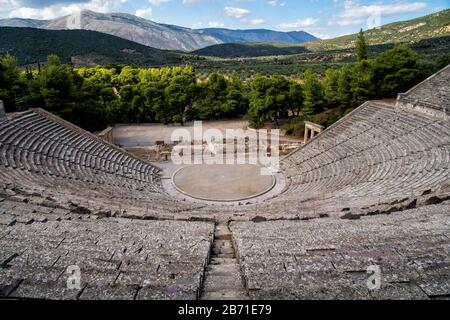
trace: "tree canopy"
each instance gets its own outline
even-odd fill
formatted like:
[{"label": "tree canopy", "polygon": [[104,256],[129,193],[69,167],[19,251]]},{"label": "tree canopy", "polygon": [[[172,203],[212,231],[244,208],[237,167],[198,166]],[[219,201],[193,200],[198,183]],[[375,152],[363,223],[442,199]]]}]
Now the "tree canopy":
[{"label": "tree canopy", "polygon": [[363,31],[362,28],[358,34],[356,44],[356,49],[357,61],[367,60],[368,58],[368,45]]}]

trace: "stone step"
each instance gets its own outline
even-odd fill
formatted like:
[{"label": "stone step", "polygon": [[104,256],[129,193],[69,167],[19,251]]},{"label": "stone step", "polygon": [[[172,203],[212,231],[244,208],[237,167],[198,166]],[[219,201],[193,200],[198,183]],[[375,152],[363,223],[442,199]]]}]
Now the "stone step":
[{"label": "stone step", "polygon": [[211,249],[211,259],[206,271],[202,299],[207,300],[238,300],[243,299],[247,296],[240,276],[240,268],[237,262],[236,255],[233,245],[231,231],[227,225],[217,225],[215,228],[213,245]]},{"label": "stone step", "polygon": [[205,293],[217,291],[228,290],[234,290],[237,288],[243,288],[242,282],[238,274],[234,274],[232,275],[224,275],[222,276],[218,275],[214,275],[209,277],[207,276],[205,281],[204,290]]},{"label": "stone step", "polygon": [[232,237],[231,232],[229,230],[225,231],[217,231],[216,229],[216,233],[215,231],[214,236],[215,240],[226,240],[231,241]]},{"label": "stone step", "polygon": [[220,253],[218,254],[214,254],[213,257],[216,258],[234,259],[236,258],[234,254],[235,253],[223,253],[225,254]]},{"label": "stone step", "polygon": [[209,265],[207,269],[208,275],[226,275],[232,273],[232,274],[236,274],[240,272],[240,270],[239,265],[235,264],[221,264],[217,265]]},{"label": "stone step", "polygon": [[241,300],[245,298],[247,293],[243,290],[221,290],[219,291],[207,292],[203,297],[204,300]]},{"label": "stone step", "polygon": [[215,230],[218,231],[228,231],[230,230],[228,226],[229,225],[222,224],[218,224],[220,225],[216,225]]},{"label": "stone step", "polygon": [[230,254],[234,256],[234,252],[235,252],[233,248],[219,247],[213,247],[212,251],[213,255],[226,254]]},{"label": "stone step", "polygon": [[217,240],[215,241],[214,242],[214,246],[218,247],[222,247],[231,248],[233,247],[232,242],[228,240]]},{"label": "stone step", "polygon": [[233,264],[237,264],[237,260],[234,258],[226,258],[212,257],[211,260],[210,264],[213,265],[219,265]]}]

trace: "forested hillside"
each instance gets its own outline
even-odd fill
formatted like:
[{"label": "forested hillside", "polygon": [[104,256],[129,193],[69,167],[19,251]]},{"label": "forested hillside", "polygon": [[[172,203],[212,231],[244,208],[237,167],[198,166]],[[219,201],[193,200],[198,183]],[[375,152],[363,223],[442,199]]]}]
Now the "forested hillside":
[{"label": "forested hillside", "polygon": [[173,52],[151,48],[137,43],[113,36],[98,32],[83,30],[48,30],[29,28],[0,27],[0,55],[8,53],[16,57],[20,65],[32,64],[45,61],[48,55],[53,54],[58,55],[63,63],[71,63],[77,66],[87,65],[91,66],[112,63],[122,63],[143,66],[159,66],[176,63],[179,63],[181,60],[178,54]]},{"label": "forested hillside", "polygon": [[[410,20],[393,23],[381,26],[380,28],[375,28],[365,31],[365,35],[369,43],[373,45],[377,44],[396,43],[406,43],[411,44],[424,39],[443,36],[450,35],[450,9],[446,9],[429,15]],[[356,47],[355,34],[348,35],[309,43],[304,45],[314,50],[327,50],[351,48]]]},{"label": "forested hillside", "polygon": [[308,49],[299,45],[293,45],[278,43],[230,43],[226,44],[222,44],[211,46],[191,52],[191,53],[206,56],[212,56],[224,58],[256,57],[265,56],[291,55],[309,52]]}]

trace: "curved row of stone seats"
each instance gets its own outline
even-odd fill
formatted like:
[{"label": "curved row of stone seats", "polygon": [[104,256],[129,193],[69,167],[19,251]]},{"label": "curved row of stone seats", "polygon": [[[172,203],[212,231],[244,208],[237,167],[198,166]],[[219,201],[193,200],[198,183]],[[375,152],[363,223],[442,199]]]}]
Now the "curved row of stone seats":
[{"label": "curved row of stone seats", "polygon": [[[361,147],[358,143],[354,143],[354,139],[362,135],[366,135],[363,139],[389,139],[390,137],[382,133],[376,132],[383,126],[389,125],[388,131],[391,131],[392,136],[399,134],[404,130],[408,130],[408,125],[412,131],[421,123],[416,119],[407,117],[401,118],[403,116],[397,113],[394,119],[391,119],[392,113],[391,106],[387,105],[372,103],[365,103],[352,117],[336,127],[328,129],[328,135],[334,137],[334,139],[319,139],[317,143],[307,148],[302,148],[302,154],[307,153],[308,156],[303,156],[300,160],[295,158],[288,158],[285,160],[287,168],[300,164],[300,161],[306,161],[315,156],[319,158],[325,150],[328,151],[332,148],[342,156],[340,157],[345,157]],[[372,114],[379,114],[375,119]],[[386,106],[388,111],[381,109]],[[375,106],[382,108],[380,109],[372,108]],[[384,123],[386,119],[390,122]],[[367,113],[367,116],[360,116]],[[418,119],[423,120],[423,118]]]},{"label": "curved row of stone seats", "polygon": [[[306,221],[275,221],[255,223],[251,222],[232,222],[230,226],[235,242],[235,247],[239,254],[241,267],[251,299],[430,299],[450,296],[450,276],[448,272],[448,259],[450,239],[445,235],[449,233],[450,201],[436,205],[432,205],[422,208],[409,210],[389,215],[367,216],[357,220],[344,220],[329,218]],[[380,289],[372,290],[367,284],[369,266],[378,266],[381,270],[382,280]]]},{"label": "curved row of stone seats", "polygon": [[384,195],[395,196],[406,196],[422,192],[429,189],[438,190],[442,184],[449,180],[450,172],[450,124],[448,120],[430,117],[424,114],[401,110],[382,102],[367,102],[310,142],[284,159],[282,165],[290,183],[280,201],[316,199],[324,196],[335,197],[379,197]]},{"label": "curved row of stone seats", "polygon": [[199,207],[196,205],[190,205],[176,201],[168,196],[160,187],[159,169],[154,166],[102,141],[96,137],[41,110],[36,110],[2,119],[0,127],[1,136],[0,149],[0,180],[18,187],[25,187],[27,190],[56,199],[63,205],[75,199],[79,204],[91,207],[97,203],[99,208],[114,212],[125,211],[125,208],[134,208],[141,213],[166,213],[179,212]]},{"label": "curved row of stone seats", "polygon": [[[97,181],[69,180],[65,177],[60,177],[14,169],[10,167],[3,167],[0,171],[0,181],[9,186],[8,190],[21,190],[20,194],[24,194],[28,202],[38,194],[39,200],[44,199],[51,199],[53,205],[61,206],[67,208],[73,203],[81,207],[87,208],[94,213],[100,213],[109,212],[109,214],[120,215],[124,214],[141,216],[146,215],[160,215],[163,213],[169,215],[175,213],[193,210],[205,206],[181,202],[173,199],[164,193],[154,192],[150,189],[143,188],[137,189],[134,187],[130,188],[124,185],[100,183]],[[0,187],[0,195],[5,193]]]},{"label": "curved row of stone seats", "polygon": [[102,140],[42,110],[34,110],[8,118],[0,124],[0,165],[53,176],[102,184],[118,185],[132,189],[144,189],[155,192],[161,192],[160,181],[158,168],[133,156],[114,146],[106,143]]},{"label": "curved row of stone seats", "polygon": [[[0,202],[0,244],[2,248],[0,255],[0,298],[78,299],[199,299],[204,272],[209,259],[209,251],[213,238],[214,224],[202,222],[148,221],[114,218],[99,219],[94,216],[78,215],[66,210],[5,200]],[[79,267],[81,283],[79,288],[71,288],[67,286],[69,275],[68,268]]]},{"label": "curved row of stone seats", "polygon": [[447,66],[405,93],[399,95],[398,104],[408,107],[409,106],[414,107],[419,106],[432,109],[443,110],[450,116],[450,65]]}]

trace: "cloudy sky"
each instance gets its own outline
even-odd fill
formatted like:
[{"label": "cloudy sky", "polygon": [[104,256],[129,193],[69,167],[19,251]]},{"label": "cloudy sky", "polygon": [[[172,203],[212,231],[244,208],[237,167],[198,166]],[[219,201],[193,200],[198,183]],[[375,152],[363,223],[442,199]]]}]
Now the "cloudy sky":
[{"label": "cloudy sky", "polygon": [[357,31],[361,28],[366,29],[380,24],[409,19],[444,9],[450,7],[450,0],[384,0],[380,1],[364,0],[0,0],[0,18],[16,17],[42,19],[50,19],[76,12],[82,9],[88,9],[100,12],[126,12],[159,22],[195,28],[220,27],[237,29],[260,28],[276,29],[281,31],[304,30],[322,38],[332,37]]}]

